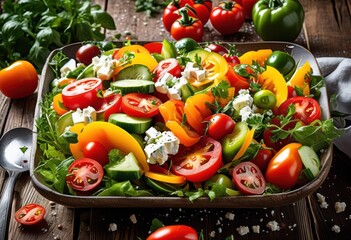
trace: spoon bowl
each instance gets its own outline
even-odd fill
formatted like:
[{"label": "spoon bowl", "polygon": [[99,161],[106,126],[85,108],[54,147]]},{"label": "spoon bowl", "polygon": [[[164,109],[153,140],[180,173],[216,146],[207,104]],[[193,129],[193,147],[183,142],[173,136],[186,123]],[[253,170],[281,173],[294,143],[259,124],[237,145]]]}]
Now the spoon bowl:
[{"label": "spoon bowl", "polygon": [[25,128],[14,128],[3,135],[0,140],[0,165],[8,174],[8,178],[1,195],[0,208],[4,213],[0,217],[0,239],[6,239],[7,226],[8,222],[8,217],[10,210],[10,206],[12,202],[12,198],[14,187],[16,180],[21,173],[29,170],[29,162],[32,145],[32,130]]}]

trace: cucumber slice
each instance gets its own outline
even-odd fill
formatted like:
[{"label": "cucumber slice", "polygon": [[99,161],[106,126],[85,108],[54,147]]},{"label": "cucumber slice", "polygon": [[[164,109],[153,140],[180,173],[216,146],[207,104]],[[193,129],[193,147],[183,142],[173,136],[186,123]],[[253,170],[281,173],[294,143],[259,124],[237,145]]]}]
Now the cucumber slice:
[{"label": "cucumber slice", "polygon": [[56,123],[56,129],[59,134],[59,135],[63,134],[66,128],[66,127],[71,126],[75,125],[74,124],[72,117],[72,115],[73,111],[70,111],[61,116],[60,117]]},{"label": "cucumber slice", "polygon": [[124,79],[126,80],[119,80],[111,83],[110,86],[112,90],[120,90],[122,94],[123,95],[129,93],[153,93],[155,89],[154,82],[147,80],[146,80]]},{"label": "cucumber slice", "polygon": [[127,114],[123,113],[114,113],[116,114],[111,114],[108,120],[108,122],[110,122],[122,128],[130,133],[143,134],[144,134],[147,129],[151,127],[152,122],[152,118],[140,118],[128,116]]},{"label": "cucumber slice", "polygon": [[318,156],[314,150],[311,147],[307,146],[303,146],[299,148],[298,151],[299,154],[306,171],[304,172],[306,176],[309,180],[313,180],[318,174],[320,171],[321,165],[320,160]]},{"label": "cucumber slice", "polygon": [[152,81],[153,77],[148,67],[144,65],[139,64],[135,64],[125,68],[118,73],[116,77],[116,80],[130,79],[147,80]]},{"label": "cucumber slice", "polygon": [[117,162],[112,163],[105,166],[105,169],[107,176],[117,181],[122,181],[139,179],[142,176],[143,172],[138,163],[138,161],[135,156],[132,152],[128,153],[124,158]]},{"label": "cucumber slice", "polygon": [[145,177],[145,181],[146,183],[149,187],[157,192],[168,195],[175,191],[180,189],[181,188],[175,185],[166,183],[151,179],[147,177]]},{"label": "cucumber slice", "polygon": [[187,84],[183,85],[180,89],[181,97],[184,102],[185,102],[187,98],[193,95],[194,93],[192,89],[189,84]]}]

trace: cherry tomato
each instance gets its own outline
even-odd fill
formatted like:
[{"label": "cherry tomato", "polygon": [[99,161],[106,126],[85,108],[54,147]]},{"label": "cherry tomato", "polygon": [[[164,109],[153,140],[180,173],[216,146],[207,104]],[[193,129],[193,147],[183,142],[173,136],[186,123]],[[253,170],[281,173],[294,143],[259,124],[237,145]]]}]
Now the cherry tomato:
[{"label": "cherry tomato", "polygon": [[174,58],[169,58],[167,59],[161,60],[156,67],[153,72],[155,76],[154,79],[156,81],[163,76],[167,72],[176,77],[180,77],[181,76],[181,72],[182,70],[180,65],[178,61]]},{"label": "cherry tomato", "polygon": [[295,87],[293,87],[289,85],[287,86],[288,90],[288,98],[289,98],[297,96],[297,94],[294,88]]},{"label": "cherry tomato", "polygon": [[280,105],[278,110],[281,115],[286,115],[288,111],[290,105],[293,105],[295,109],[295,113],[294,113],[293,117],[302,121],[306,124],[308,125],[314,121],[317,120],[321,120],[321,111],[319,103],[314,99],[309,97],[297,96],[296,97],[292,97],[288,99],[285,101]]},{"label": "cherry tomato", "polygon": [[177,154],[172,157],[172,163],[171,170],[174,174],[179,175],[186,177],[188,181],[193,182],[202,182],[207,180],[216,173],[218,169],[222,166],[222,148],[221,144],[217,141],[209,137],[203,136],[199,142],[190,147],[185,147],[181,146]]},{"label": "cherry tomato", "polygon": [[78,108],[82,109],[90,106],[94,106],[99,100],[98,93],[102,88],[102,81],[98,78],[83,78],[85,79],[78,80],[67,85],[62,91],[62,97],[63,103],[66,108],[71,110],[75,110]]},{"label": "cherry tomato", "polygon": [[295,186],[298,180],[301,171],[303,167],[303,164],[298,152],[298,150],[302,145],[299,143],[290,143],[282,148],[282,149],[275,154],[269,163],[265,176],[267,182],[271,183],[282,189],[289,189]]},{"label": "cherry tomato", "polygon": [[114,113],[118,113],[122,111],[121,105],[122,101],[122,96],[119,94],[114,94],[110,95],[102,98],[101,97],[99,102],[95,107],[98,118],[99,119],[103,119],[104,121],[108,121],[110,115]]},{"label": "cherry tomato", "polygon": [[127,115],[135,117],[149,118],[154,116],[158,114],[159,112],[158,107],[163,103],[159,99],[149,94],[135,93],[131,93],[124,95],[122,98],[122,109]]},{"label": "cherry tomato", "polygon": [[179,17],[179,15],[178,10],[183,7],[187,5],[189,7],[187,7],[190,11],[189,15],[195,17],[196,15],[195,9],[193,8],[194,6],[194,2],[191,0],[180,0],[178,1],[171,1],[164,10],[163,13],[162,20],[165,28],[169,33],[171,30],[172,25]]},{"label": "cherry tomato", "polygon": [[204,25],[208,22],[210,15],[210,14],[212,7],[212,1],[208,0],[195,0],[194,3],[194,8],[196,12],[197,17],[198,17],[203,24]]},{"label": "cherry tomato", "polygon": [[236,33],[242,26],[245,20],[244,14],[243,10],[241,6],[235,2],[230,1],[226,1],[221,3],[216,7],[213,8],[210,15],[210,20],[213,27],[220,33],[224,35],[228,35]]},{"label": "cherry tomato", "polygon": [[14,216],[16,221],[21,224],[26,225],[32,225],[37,223],[44,219],[45,213],[46,213],[46,209],[42,206],[37,204],[28,204],[22,207],[17,211],[16,212]]},{"label": "cherry tomato", "polygon": [[238,57],[233,55],[228,54],[224,54],[223,56],[226,60],[231,66],[236,66],[234,65],[240,64],[240,61]]},{"label": "cherry tomato", "polygon": [[7,97],[13,99],[23,98],[32,95],[37,88],[38,84],[38,76],[36,71],[34,67],[31,63],[27,61],[20,60],[13,63],[8,67],[1,70],[0,73],[0,91]]},{"label": "cherry tomato", "polygon": [[219,184],[227,188],[232,189],[233,189],[233,183],[231,179],[226,175],[222,174],[214,174],[210,179],[206,181],[204,189],[209,189],[210,187],[213,183]]},{"label": "cherry tomato", "polygon": [[204,34],[204,27],[202,23],[199,19],[192,17],[188,16],[188,11],[183,8],[179,10],[181,17],[173,23],[171,29],[171,35],[175,40],[179,40],[183,38],[191,38],[198,42],[201,42]]},{"label": "cherry tomato", "polygon": [[96,57],[94,56],[99,56],[101,53],[99,47],[93,44],[87,44],[83,45],[77,50],[76,55],[76,60],[81,63],[82,63],[87,66],[92,63],[92,58]]},{"label": "cherry tomato", "polygon": [[253,97],[254,104],[258,107],[266,110],[274,108],[276,105],[277,100],[276,97],[272,91],[265,89],[263,89],[256,92]]},{"label": "cherry tomato", "polygon": [[92,190],[98,186],[102,180],[104,173],[103,169],[100,163],[93,159],[87,158],[81,158],[74,161],[70,166],[67,173],[66,178],[66,182],[71,188],[75,190],[84,192]]},{"label": "cherry tomato", "polygon": [[143,47],[144,47],[151,53],[156,53],[161,54],[162,48],[163,46],[162,42],[150,42],[143,45]]},{"label": "cherry tomato", "polygon": [[108,152],[108,151],[104,145],[97,141],[91,141],[84,146],[83,150],[83,154],[85,158],[88,158],[93,159],[100,163],[103,167],[104,166],[109,163]]},{"label": "cherry tomato", "polygon": [[244,14],[246,19],[251,20],[252,18],[252,11],[253,7],[258,0],[236,0],[236,2],[242,6]]},{"label": "cherry tomato", "polygon": [[170,225],[168,226],[164,226],[159,228],[150,235],[146,240],[198,240],[198,235],[196,231],[196,230],[189,226],[185,225]]},{"label": "cherry tomato", "polygon": [[207,51],[207,49],[211,51],[211,52],[215,52],[223,56],[223,55],[228,53],[227,47],[226,49],[224,46],[223,46],[219,44],[213,43],[209,44],[206,48]]},{"label": "cherry tomato", "polygon": [[206,119],[207,122],[208,120],[207,135],[209,136],[216,140],[220,140],[226,135],[232,132],[234,128],[236,123],[235,122],[231,117],[225,114],[221,113],[218,113],[213,115]]},{"label": "cherry tomato", "polygon": [[257,165],[260,169],[262,173],[265,173],[268,166],[269,162],[271,159],[273,155],[273,154],[272,150],[265,148],[261,148],[256,155],[251,161],[253,163]]},{"label": "cherry tomato", "polygon": [[244,194],[262,194],[264,191],[266,186],[266,182],[264,177],[258,166],[251,162],[242,162],[237,165],[234,168],[232,172],[233,182],[240,192]]}]

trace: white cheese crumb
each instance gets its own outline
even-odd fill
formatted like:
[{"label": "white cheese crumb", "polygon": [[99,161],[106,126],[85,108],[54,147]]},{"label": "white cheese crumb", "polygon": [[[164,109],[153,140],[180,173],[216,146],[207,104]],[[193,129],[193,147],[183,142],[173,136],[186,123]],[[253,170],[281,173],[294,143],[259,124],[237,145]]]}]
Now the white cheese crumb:
[{"label": "white cheese crumb", "polygon": [[238,233],[242,236],[248,234],[250,231],[248,226],[241,226],[236,229]]},{"label": "white cheese crumb", "polygon": [[260,233],[260,225],[253,225],[252,227],[252,231],[255,233]]},{"label": "white cheese crumb", "polygon": [[134,224],[138,223],[137,222],[137,220],[135,214],[132,214],[130,217],[131,222]]},{"label": "white cheese crumb", "polygon": [[230,220],[234,220],[235,214],[228,212],[227,212],[225,216],[226,218]]},{"label": "white cheese crumb", "polygon": [[335,202],[335,207],[334,205],[336,213],[344,212],[346,207],[346,203],[344,202]]},{"label": "white cheese crumb", "polygon": [[109,231],[113,232],[117,230],[117,224],[115,223],[110,223],[109,226],[108,231]]},{"label": "white cheese crumb", "polygon": [[333,225],[331,229],[332,231],[336,233],[340,233],[341,230],[339,226],[337,225]]},{"label": "white cheese crumb", "polygon": [[275,221],[272,221],[268,222],[266,226],[268,227],[266,228],[268,228],[272,231],[279,231],[280,229],[280,228],[277,222]]},{"label": "white cheese crumb", "polygon": [[319,204],[320,202],[320,207],[326,209],[329,205],[325,200],[325,196],[321,195],[323,194],[317,193],[317,197]]},{"label": "white cheese crumb", "polygon": [[214,238],[216,234],[215,231],[211,231],[209,235],[210,235],[210,237]]}]

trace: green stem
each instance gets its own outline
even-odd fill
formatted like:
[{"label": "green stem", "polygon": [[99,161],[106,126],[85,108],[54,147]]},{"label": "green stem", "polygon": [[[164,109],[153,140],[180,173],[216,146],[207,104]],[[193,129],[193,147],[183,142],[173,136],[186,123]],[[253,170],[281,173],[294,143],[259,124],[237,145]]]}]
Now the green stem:
[{"label": "green stem", "polygon": [[235,3],[236,2],[229,1],[228,1],[224,2],[224,4],[223,9],[229,11],[231,11]]},{"label": "green stem", "polygon": [[268,7],[269,5],[269,8],[273,9],[278,8],[282,6],[284,2],[284,0],[269,0]]},{"label": "green stem", "polygon": [[187,11],[186,7],[184,7],[179,10],[179,14],[181,15],[180,24],[183,26],[191,26],[194,22],[193,18],[188,16],[188,9]]}]

